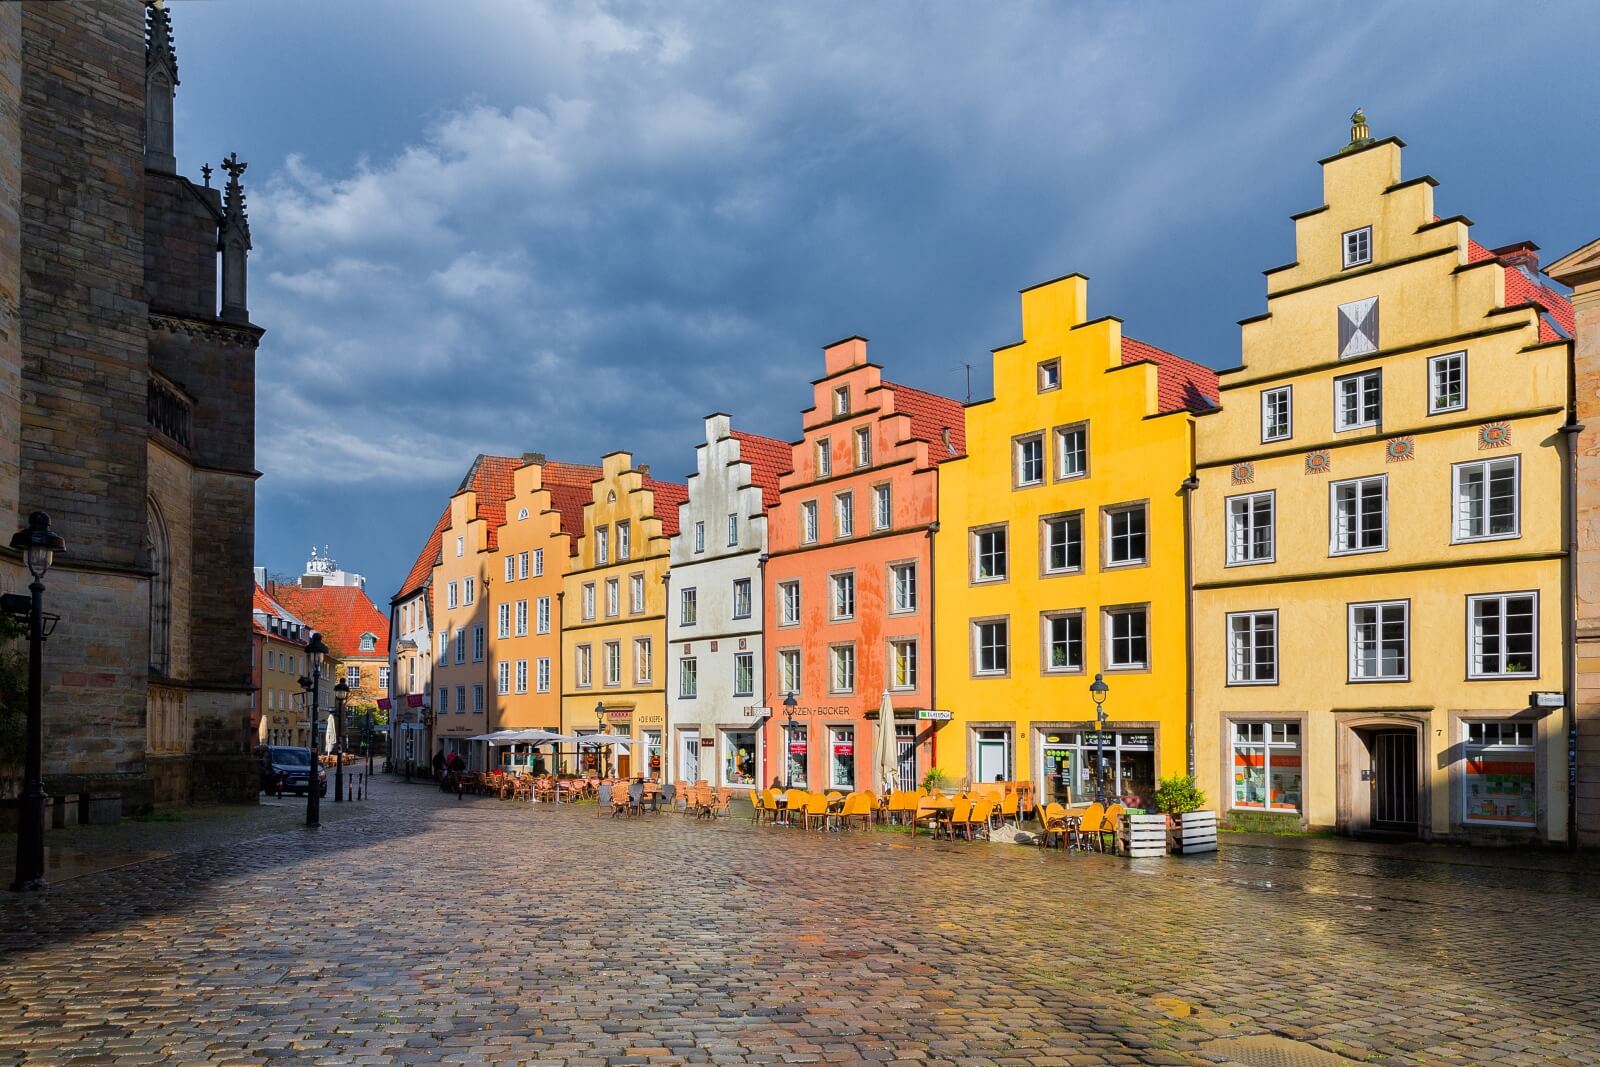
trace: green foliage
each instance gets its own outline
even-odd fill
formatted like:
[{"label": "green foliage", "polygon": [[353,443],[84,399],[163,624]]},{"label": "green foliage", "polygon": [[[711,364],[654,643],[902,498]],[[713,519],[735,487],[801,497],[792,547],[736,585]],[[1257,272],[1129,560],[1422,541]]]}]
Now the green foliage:
[{"label": "green foliage", "polygon": [[1203,808],[1207,799],[1197,785],[1193,775],[1177,774],[1161,779],[1155,792],[1155,805],[1158,811],[1170,815],[1182,814],[1197,811]]},{"label": "green foliage", "polygon": [[924,776],[921,784],[924,789],[931,791],[946,788],[950,782],[950,777],[940,768],[931,768]]}]

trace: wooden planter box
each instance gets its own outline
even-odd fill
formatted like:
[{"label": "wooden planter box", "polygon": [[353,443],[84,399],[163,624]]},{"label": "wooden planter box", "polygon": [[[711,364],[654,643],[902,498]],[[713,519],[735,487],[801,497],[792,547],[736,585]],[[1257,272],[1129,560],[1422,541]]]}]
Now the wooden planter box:
[{"label": "wooden planter box", "polygon": [[1172,852],[1184,854],[1194,854],[1217,851],[1217,815],[1215,811],[1195,811],[1174,817],[1171,832]]},{"label": "wooden planter box", "polygon": [[1122,819],[1122,831],[1119,842],[1121,853],[1131,858],[1165,857],[1168,849],[1167,817],[1160,814],[1123,814]]}]

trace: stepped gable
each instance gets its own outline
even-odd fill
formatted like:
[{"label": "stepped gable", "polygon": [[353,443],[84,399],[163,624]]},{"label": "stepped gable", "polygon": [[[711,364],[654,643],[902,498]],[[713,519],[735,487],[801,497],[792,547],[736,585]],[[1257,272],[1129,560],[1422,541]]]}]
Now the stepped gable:
[{"label": "stepped gable", "polygon": [[730,434],[740,444],[740,459],[750,465],[753,483],[761,488],[763,508],[772,508],[779,499],[778,485],[780,477],[792,470],[793,450],[790,444],[773,438],[733,429]]},{"label": "stepped gable", "polygon": [[[941,395],[884,380],[881,384],[893,393],[895,413],[910,416],[912,437],[927,442],[930,462],[936,464],[965,454],[964,406],[959,402]],[[948,448],[944,442],[944,430],[949,430],[950,443]]]},{"label": "stepped gable", "polygon": [[662,521],[663,535],[669,537],[679,534],[679,506],[687,502],[688,498],[687,486],[681,483],[659,482],[645,475],[642,488],[652,491],[655,515]]},{"label": "stepped gable", "polygon": [[1186,411],[1198,414],[1212,410],[1219,406],[1218,376],[1215,371],[1144,342],[1124,336],[1121,343],[1121,361],[1124,366],[1142,363],[1155,364],[1158,374],[1158,406],[1160,415]]},{"label": "stepped gable", "polygon": [[592,485],[604,475],[600,466],[546,461],[542,466],[542,486],[550,491],[551,507],[558,512],[561,531],[569,536],[570,554],[577,555],[578,542],[583,532],[584,506],[592,500]]}]

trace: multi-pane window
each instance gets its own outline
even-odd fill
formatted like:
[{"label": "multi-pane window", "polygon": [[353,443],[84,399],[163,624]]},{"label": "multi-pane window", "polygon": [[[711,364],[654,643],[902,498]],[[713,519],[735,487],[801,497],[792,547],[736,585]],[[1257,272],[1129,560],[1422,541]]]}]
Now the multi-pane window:
[{"label": "multi-pane window", "polygon": [[577,645],[575,649],[574,674],[575,682],[578,687],[586,688],[592,686],[592,650],[590,645]]},{"label": "multi-pane window", "polygon": [[507,555],[504,559],[504,581],[509,582],[516,580],[516,560],[514,555]]},{"label": "multi-pane window", "polygon": [[464,605],[471,605],[475,603],[475,579],[472,577],[467,577],[463,579],[463,601]]},{"label": "multi-pane window", "polygon": [[1231,613],[1227,616],[1228,666],[1228,683],[1235,685],[1275,684],[1278,680],[1277,659],[1277,613],[1273,611]]},{"label": "multi-pane window", "polygon": [[836,536],[841,538],[853,536],[853,493],[849,492],[837,494],[834,499],[835,504]]},{"label": "multi-pane window", "polygon": [[1145,563],[1148,559],[1147,536],[1147,510],[1143,504],[1134,506],[1110,508],[1105,511],[1106,540],[1106,566],[1111,567]]},{"label": "multi-pane window", "polygon": [[482,712],[485,708],[485,688],[483,684],[475,684],[473,687],[473,712]]},{"label": "multi-pane window", "polygon": [[1004,580],[1008,574],[1008,557],[1007,528],[1002,526],[977,529],[972,532],[972,581],[977,582]]},{"label": "multi-pane window", "polygon": [[1375,369],[1334,379],[1335,399],[1335,431],[1342,431],[1376,426],[1381,419],[1382,409],[1381,371]]},{"label": "multi-pane window", "polygon": [[733,696],[740,697],[752,696],[754,692],[754,654],[750,652],[735,653],[733,665]]},{"label": "multi-pane window", "polygon": [[1041,520],[1042,560],[1044,574],[1057,574],[1074,572],[1082,569],[1083,538],[1081,511],[1067,514],[1047,517]]},{"label": "multi-pane window", "polygon": [[684,657],[680,659],[679,682],[679,697],[685,699],[692,699],[697,697],[697,660],[693,657]]},{"label": "multi-pane window", "polygon": [[802,543],[811,544],[818,540],[818,519],[817,502],[813,500],[803,501],[801,506],[802,526]]},{"label": "multi-pane window", "polygon": [[607,526],[596,527],[595,534],[596,538],[595,545],[595,564],[603,565],[609,562],[609,556],[610,532]]},{"label": "multi-pane window", "polygon": [[896,639],[889,642],[891,688],[898,690],[915,689],[918,683],[918,653],[917,642],[913,639]]},{"label": "multi-pane window", "polygon": [[616,524],[617,546],[617,560],[622,561],[627,561],[631,559],[631,524],[627,521],[621,521]]},{"label": "multi-pane window", "polygon": [[456,702],[456,710],[458,714],[464,714],[468,712],[467,695],[466,686],[462,685],[455,686]]},{"label": "multi-pane window", "polygon": [[547,657],[541,657],[536,662],[536,691],[542,693],[549,693],[551,682],[551,660]]},{"label": "multi-pane window", "polygon": [[1009,669],[1009,646],[1008,621],[1003,619],[975,621],[972,625],[973,654],[974,672],[979,675],[994,675],[1005,674]]},{"label": "multi-pane window", "polygon": [[1044,442],[1042,433],[1035,433],[1018,437],[1014,441],[1014,469],[1015,483],[1018,487],[1040,484],[1044,481]]},{"label": "multi-pane window", "polygon": [[466,662],[466,644],[467,634],[464,629],[459,629],[455,631],[455,662],[458,664]]},{"label": "multi-pane window", "polygon": [[582,585],[582,619],[590,620],[595,617],[595,586],[593,582]]},{"label": "multi-pane window", "polygon": [[1274,493],[1268,492],[1231,497],[1227,501],[1227,561],[1228,565],[1268,562],[1274,558]]},{"label": "multi-pane window", "polygon": [[455,538],[455,555],[461,558],[464,554],[464,537],[460,536]]},{"label": "multi-pane window", "polygon": [[604,684],[608,686],[616,686],[621,684],[621,655],[620,642],[610,641],[603,644],[604,666]]},{"label": "multi-pane window", "polygon": [[[528,601],[524,599],[516,602],[515,613],[515,626],[516,636],[526,636],[528,632]],[[547,598],[541,598],[547,604]]]},{"label": "multi-pane window", "polygon": [[1330,555],[1384,550],[1387,546],[1387,476],[1372,476],[1365,478],[1332,483],[1330,487],[1331,501]]},{"label": "multi-pane window", "polygon": [[854,691],[855,683],[855,647],[852,643],[830,646],[830,689],[832,693],[849,693]]},{"label": "multi-pane window", "polygon": [[1261,391],[1261,441],[1267,442],[1287,439],[1292,436],[1292,386],[1284,386]]},{"label": "multi-pane window", "polygon": [[459,606],[459,600],[458,585],[456,581],[451,581],[446,584],[446,593],[447,607],[452,609]]},{"label": "multi-pane window", "polygon": [[538,634],[549,634],[551,625],[551,601],[549,597],[539,597],[536,603],[536,626]]},{"label": "multi-pane window", "polygon": [[[544,573],[544,549],[537,549],[532,552],[533,564],[532,572],[534,576],[542,576]],[[521,576],[526,577],[524,559],[519,559],[519,569],[524,572]],[[522,557],[526,557],[528,553],[523,553]]]},{"label": "multi-pane window", "polygon": [[448,686],[440,686],[437,691],[436,701],[439,713],[444,714],[449,713],[450,707],[449,699],[450,695],[450,690]]},{"label": "multi-pane window", "polygon": [[1404,601],[1380,602],[1353,604],[1349,607],[1350,681],[1381,680],[1406,680],[1409,667],[1409,604]]},{"label": "multi-pane window", "polygon": [[503,603],[498,606],[497,613],[497,637],[506,638],[510,636],[511,628],[511,604]]},{"label": "multi-pane window", "polygon": [[1369,263],[1372,257],[1371,226],[1346,232],[1342,235],[1343,257],[1343,267],[1348,268]]},{"label": "multi-pane window", "polygon": [[749,619],[752,613],[752,583],[750,578],[741,578],[735,580],[733,584],[733,595],[732,618],[737,619]]},{"label": "multi-pane window", "polygon": [[737,547],[739,540],[739,532],[738,515],[736,513],[727,515],[727,547]]},{"label": "multi-pane window", "polygon": [[347,686],[351,688],[360,688],[360,666],[348,666],[346,669],[346,676],[345,681]]},{"label": "multi-pane window", "polygon": [[653,645],[651,639],[647,637],[642,637],[634,639],[634,674],[635,684],[646,685],[650,683],[653,677]]},{"label": "multi-pane window", "polygon": [[[530,575],[530,552],[524,551],[518,554],[517,560],[518,580],[527,579]],[[542,550],[534,550],[533,557],[536,565],[533,569],[533,575],[538,576],[542,575],[542,558],[543,554]]]},{"label": "multi-pane window", "polygon": [[606,613],[608,617],[614,617],[620,615],[620,580],[616,578],[608,578],[605,583],[606,593]]},{"label": "multi-pane window", "polygon": [[1057,479],[1065,479],[1081,477],[1087,474],[1087,439],[1088,427],[1086,422],[1059,428],[1055,431]]},{"label": "multi-pane window", "polygon": [[786,695],[799,695],[801,681],[800,654],[799,649],[785,649],[778,652],[778,662],[781,691]]},{"label": "multi-pane window", "polygon": [[891,486],[886,483],[873,487],[873,526],[875,530],[886,530],[892,525],[892,507]]},{"label": "multi-pane window", "polygon": [[1083,653],[1083,617],[1081,612],[1046,613],[1043,617],[1044,671],[1049,672],[1077,672],[1084,670]]},{"label": "multi-pane window", "polygon": [[696,521],[694,525],[693,538],[693,551],[696,553],[703,553],[705,549],[705,525],[704,521]]},{"label": "multi-pane window", "polygon": [[1519,593],[1468,597],[1469,651],[1469,676],[1474,678],[1533,677],[1537,675],[1537,592]]},{"label": "multi-pane window", "polygon": [[1038,363],[1038,391],[1043,392],[1053,390],[1060,386],[1060,361],[1055,359]]},{"label": "multi-pane window", "polygon": [[871,464],[871,445],[870,428],[862,427],[854,430],[854,461],[857,468],[866,467]]},{"label": "multi-pane window", "polygon": [[832,619],[839,620],[853,618],[855,613],[855,576],[853,572],[842,572],[830,576]]},{"label": "multi-pane window", "polygon": [[1149,666],[1148,610],[1143,607],[1107,609],[1104,613],[1104,625],[1106,636],[1107,669],[1141,669]]},{"label": "multi-pane window", "polygon": [[478,662],[483,660],[485,656],[485,627],[480,624],[473,627],[473,661]]},{"label": "multi-pane window", "polygon": [[629,609],[631,614],[642,614],[645,609],[645,582],[643,574],[635,574],[630,576],[630,605]]},{"label": "multi-pane window", "polygon": [[1520,457],[1510,456],[1497,459],[1456,465],[1453,469],[1454,540],[1458,542],[1514,537],[1518,536],[1520,527]]},{"label": "multi-pane window", "polygon": [[1301,810],[1302,784],[1302,754],[1299,722],[1254,721],[1233,723],[1231,760],[1234,784],[1232,807],[1292,812]]},{"label": "multi-pane window", "polygon": [[833,392],[834,402],[834,416],[840,416],[850,413],[850,395],[848,386],[835,387]]},{"label": "multi-pane window", "polygon": [[901,613],[912,612],[917,609],[917,572],[915,563],[904,563],[890,565],[891,613]]},{"label": "multi-pane window", "polygon": [[815,447],[815,458],[816,478],[821,479],[831,476],[831,440],[825,437],[817,441]]},{"label": "multi-pane window", "polygon": [[516,662],[515,677],[515,693],[523,694],[528,691],[528,660],[519,658]]},{"label": "multi-pane window", "polygon": [[389,690],[390,670],[387,665],[378,667],[378,686],[381,691],[385,691]]},{"label": "multi-pane window", "polygon": [[1433,356],[1428,362],[1429,392],[1429,414],[1461,410],[1466,407],[1467,369],[1467,355],[1462,351]]},{"label": "multi-pane window", "polygon": [[800,620],[800,584],[798,580],[791,580],[779,584],[779,611],[780,625],[797,625]]},{"label": "multi-pane window", "polygon": [[440,645],[438,655],[439,663],[447,663],[449,659],[449,653],[450,633],[447,629],[440,632]]},{"label": "multi-pane window", "polygon": [[510,693],[511,685],[511,661],[500,661],[497,666],[497,689],[499,694],[505,695]]},{"label": "multi-pane window", "polygon": [[1496,720],[1463,723],[1465,738],[1463,793],[1464,820],[1470,822],[1529,827],[1537,825],[1538,803],[1538,770],[1535,750],[1536,724],[1528,720]]},{"label": "multi-pane window", "polygon": [[697,590],[693,587],[688,587],[680,590],[680,624],[685,626],[697,624]]}]

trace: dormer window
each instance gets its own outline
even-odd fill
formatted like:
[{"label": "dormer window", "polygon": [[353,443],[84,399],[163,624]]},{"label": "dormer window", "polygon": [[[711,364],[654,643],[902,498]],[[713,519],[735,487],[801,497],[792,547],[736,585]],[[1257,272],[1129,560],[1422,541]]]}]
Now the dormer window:
[{"label": "dormer window", "polygon": [[1346,269],[1370,263],[1372,258],[1372,249],[1371,244],[1372,230],[1371,225],[1344,233],[1342,238],[1343,250],[1343,267]]},{"label": "dormer window", "polygon": [[363,633],[360,640],[360,650],[363,652],[370,652],[375,651],[376,641],[375,635],[371,633]]},{"label": "dormer window", "polygon": [[842,386],[834,389],[833,393],[834,399],[834,413],[835,417],[845,415],[850,412],[850,395],[848,386]]}]

